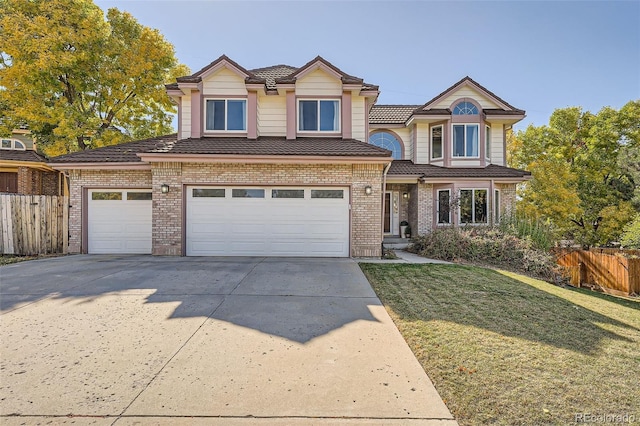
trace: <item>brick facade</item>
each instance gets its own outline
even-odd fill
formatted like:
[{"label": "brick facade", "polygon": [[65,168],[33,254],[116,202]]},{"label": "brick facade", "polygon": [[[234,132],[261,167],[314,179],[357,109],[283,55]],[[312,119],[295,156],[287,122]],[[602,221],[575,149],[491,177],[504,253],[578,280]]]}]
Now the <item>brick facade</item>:
[{"label": "brick facade", "polygon": [[[83,188],[116,187],[131,188],[152,187],[153,197],[152,245],[154,255],[181,255],[183,244],[183,189],[184,185],[213,184],[238,185],[349,186],[351,198],[351,257],[377,257],[381,255],[382,175],[383,165],[357,164],[325,164],[229,164],[207,163],[152,163],[151,171],[113,170],[74,170],[70,175],[70,234],[69,251],[73,253],[81,252],[83,215],[82,210]],[[161,184],[168,184],[170,189],[168,194],[161,193]],[[365,186],[371,186],[373,194],[365,195]]]},{"label": "brick facade", "polygon": [[59,172],[48,172],[28,167],[20,166],[17,173],[17,193],[27,195],[60,195],[59,185],[60,187]]}]

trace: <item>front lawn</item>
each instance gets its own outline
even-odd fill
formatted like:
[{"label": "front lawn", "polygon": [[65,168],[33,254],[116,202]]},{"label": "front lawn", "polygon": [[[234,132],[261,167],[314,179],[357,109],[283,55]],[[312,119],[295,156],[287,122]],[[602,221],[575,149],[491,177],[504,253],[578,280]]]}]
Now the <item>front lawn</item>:
[{"label": "front lawn", "polygon": [[363,270],[400,331],[452,412],[461,425],[495,424],[514,425],[576,424],[576,415],[631,415],[640,423],[640,303],[583,290],[564,288],[512,273],[457,265],[360,264]]}]

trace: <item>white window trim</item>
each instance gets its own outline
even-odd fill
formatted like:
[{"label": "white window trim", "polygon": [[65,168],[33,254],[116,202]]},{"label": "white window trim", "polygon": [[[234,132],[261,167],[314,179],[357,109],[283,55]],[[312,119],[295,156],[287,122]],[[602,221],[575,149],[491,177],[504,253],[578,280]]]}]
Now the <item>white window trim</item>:
[{"label": "white window trim", "polygon": [[[436,222],[437,226],[451,226],[452,224],[452,220],[451,197],[451,189],[437,189],[437,196],[436,200],[437,200]],[[439,193],[441,192],[448,192],[449,194],[449,221],[448,223],[440,222],[440,200]]]},{"label": "white window trim", "polygon": [[[471,211],[472,217],[472,222],[465,223],[461,221],[461,204],[459,200],[457,210],[458,216],[457,221],[460,226],[464,225],[475,226],[485,226],[489,224],[489,209],[490,205],[489,200],[489,188],[459,188],[458,191],[458,199],[461,200],[461,191],[472,191],[472,196],[471,203],[472,207]],[[487,218],[486,222],[476,222],[475,217],[475,191],[483,190],[487,192],[487,198],[486,202],[487,206]]]},{"label": "white window trim", "polygon": [[[202,121],[202,125],[205,133],[218,133],[222,132],[226,133],[243,134],[247,134],[248,122],[247,98],[234,98],[215,97],[211,98],[204,98],[204,116]],[[225,101],[225,117],[224,122],[225,128],[224,130],[216,129],[207,129],[207,101]],[[245,107],[244,130],[227,130],[228,112],[228,101],[245,101]]]},{"label": "white window trim", "polygon": [[[11,141],[11,147],[2,147],[1,143],[0,145],[0,149],[9,150],[27,151],[26,150],[26,145],[21,141],[16,139],[8,138],[3,138],[2,141]],[[22,146],[17,146],[18,144]]]},{"label": "white window trim", "polygon": [[492,145],[491,136],[491,126],[485,124],[485,158],[488,160],[492,159],[491,158],[491,143]]},{"label": "white window trim", "polygon": [[[430,156],[431,160],[440,160],[444,158],[444,147],[445,143],[444,136],[444,126],[442,125],[435,125],[437,126],[432,126],[430,129]],[[433,154],[433,130],[437,128],[441,128],[441,147],[442,155],[439,157],[434,157]]]},{"label": "white window trim", "polygon": [[[452,123],[451,128],[451,158],[456,159],[480,159],[480,123]],[[454,126],[464,126],[464,142],[465,154],[466,152],[466,144],[467,126],[476,126],[478,130],[478,136],[477,140],[478,146],[477,145],[478,156],[470,156],[466,155],[462,156],[455,156],[455,144]]]},{"label": "white window trim", "polygon": [[[337,134],[341,133],[342,119],[342,107],[340,98],[298,98],[296,101],[296,129],[297,133],[302,134]],[[338,129],[330,130],[320,130],[320,101],[338,101]],[[317,126],[318,130],[300,130],[300,101],[317,101],[318,107]]]}]

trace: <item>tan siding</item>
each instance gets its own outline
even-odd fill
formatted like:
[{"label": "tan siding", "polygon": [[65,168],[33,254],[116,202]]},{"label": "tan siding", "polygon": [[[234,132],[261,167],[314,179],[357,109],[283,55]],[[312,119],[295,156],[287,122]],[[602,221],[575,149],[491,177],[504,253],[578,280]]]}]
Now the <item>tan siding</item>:
[{"label": "tan siding", "polygon": [[411,131],[407,128],[400,128],[396,129],[391,129],[401,138],[404,145],[404,159],[408,160],[412,159],[413,151],[411,139]]},{"label": "tan siding", "polygon": [[484,108],[499,108],[496,104],[478,92],[474,90],[469,87],[463,87],[461,88],[432,106],[430,108],[447,108],[451,107],[454,102],[458,99],[467,97],[473,99],[477,102]]},{"label": "tan siding", "polygon": [[206,97],[212,95],[215,96],[246,96],[247,94],[244,78],[233,72],[223,67],[221,70],[207,77],[207,78],[203,83],[203,92]]},{"label": "tan siding", "polygon": [[190,93],[182,97],[181,114],[181,135],[178,136],[181,138],[187,138],[191,136],[191,95]]},{"label": "tan siding", "polygon": [[417,138],[417,148],[416,157],[417,163],[421,164],[425,164],[429,162],[429,126],[426,124],[416,124]]},{"label": "tan siding", "polygon": [[260,96],[258,99],[258,134],[261,136],[286,136],[286,98],[283,94],[282,96]]},{"label": "tan siding", "polygon": [[368,118],[366,110],[365,98],[360,96],[352,96],[352,138],[363,141],[368,141],[366,134],[366,121]]},{"label": "tan siding", "polygon": [[341,80],[319,69],[306,75],[296,82],[296,95],[301,96],[332,96],[341,97],[342,93],[342,84]]},{"label": "tan siding", "polygon": [[491,163],[504,166],[506,162],[504,157],[503,124],[491,124]]}]

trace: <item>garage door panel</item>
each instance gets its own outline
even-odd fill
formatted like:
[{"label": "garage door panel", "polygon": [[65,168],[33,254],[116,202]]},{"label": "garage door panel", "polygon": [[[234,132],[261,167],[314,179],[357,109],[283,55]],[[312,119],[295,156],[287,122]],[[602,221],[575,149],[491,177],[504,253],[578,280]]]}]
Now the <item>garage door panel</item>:
[{"label": "garage door panel", "polygon": [[[148,199],[139,199],[135,196],[127,197],[128,193],[141,193],[148,197],[150,190],[130,190],[117,188],[105,190],[92,190],[88,192],[87,230],[88,242],[87,247],[89,253],[102,254],[150,254],[152,250],[152,201]],[[113,193],[120,194],[120,199],[116,200],[110,199],[102,199],[105,193]]]},{"label": "garage door panel", "polygon": [[[337,199],[310,198],[311,188],[286,188],[298,191],[304,191],[304,198],[271,198],[273,188],[265,187],[265,198],[218,198],[192,197],[194,186],[187,189],[187,230],[186,243],[187,255],[288,256],[316,256],[347,257],[349,248],[349,217],[348,188],[341,188],[345,198]],[[226,194],[232,194],[232,189],[226,188]],[[222,232],[209,232],[214,229]]]}]

